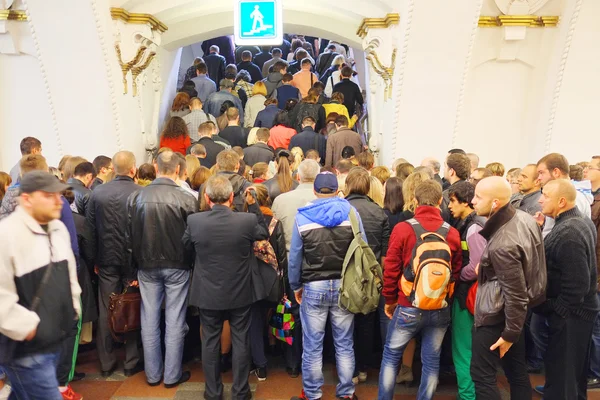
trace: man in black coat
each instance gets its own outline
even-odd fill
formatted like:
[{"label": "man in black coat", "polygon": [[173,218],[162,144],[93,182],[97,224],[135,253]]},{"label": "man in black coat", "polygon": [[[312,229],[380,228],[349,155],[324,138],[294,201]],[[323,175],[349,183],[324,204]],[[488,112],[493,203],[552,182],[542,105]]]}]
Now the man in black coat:
[{"label": "man in black coat", "polygon": [[546,382],[543,391],[544,399],[586,399],[590,349],[592,331],[600,307],[597,296],[596,229],[592,221],[579,212],[576,205],[577,192],[571,181],[559,179],[545,183],[539,202],[542,206],[542,214],[555,219],[555,225],[544,241],[548,281],[546,291],[546,302],[534,311],[544,314],[547,318],[549,330],[548,345],[544,359],[546,374]]},{"label": "man in black coat", "polygon": [[267,145],[270,137],[270,133],[269,129],[265,128],[260,128],[257,132],[256,137],[258,142],[244,149],[244,161],[247,165],[251,167],[257,163],[261,162],[268,163],[274,159],[274,152],[272,148]]},{"label": "man in black coat", "polygon": [[[136,173],[136,160],[134,154],[128,151],[122,151],[115,154],[112,160],[112,165],[117,176],[110,182],[100,185],[91,193],[86,211],[86,217],[91,233],[91,240],[85,242],[89,249],[82,249],[84,253],[90,255],[98,269],[99,290],[98,294],[99,314],[97,337],[97,348],[103,377],[108,377],[114,372],[117,366],[116,350],[113,339],[108,327],[108,308],[111,293],[121,293],[124,286],[137,279],[135,271],[130,262],[126,247],[127,217],[127,202],[129,195],[140,189],[133,179]],[[139,333],[133,332],[126,335],[124,371],[126,376],[130,376],[142,370],[138,345]]]},{"label": "man in black coat", "polygon": [[341,69],[341,76],[342,80],[333,87],[333,92],[341,92],[344,96],[344,104],[346,107],[350,116],[355,115],[356,104],[358,104],[362,107],[364,103],[364,100],[360,89],[358,85],[350,80],[353,75],[353,71],[351,67],[347,66]]},{"label": "man in black coat", "polygon": [[[128,203],[128,249],[132,254],[133,261],[138,269],[138,279],[142,301],[141,318],[142,336],[146,379],[149,386],[156,386],[163,380],[166,388],[172,388],[190,379],[190,371],[182,372],[182,361],[184,340],[189,328],[186,323],[187,295],[189,288],[192,262],[190,254],[186,254],[181,239],[187,227],[187,217],[198,210],[198,201],[194,196],[177,185],[180,169],[179,159],[173,151],[167,150],[159,154],[156,160],[157,170],[157,177],[152,183],[129,196]],[[165,305],[165,351],[162,350],[160,323],[163,300]]]},{"label": "man in black coat", "polygon": [[251,270],[256,266],[256,259],[253,252],[254,241],[269,239],[269,233],[262,214],[249,188],[245,193],[249,213],[233,212],[231,206],[234,197],[233,188],[227,177],[223,175],[216,175],[207,180],[204,197],[212,210],[190,216],[183,240],[186,250],[196,252],[195,270],[190,293],[190,304],[199,308],[202,327],[202,360],[206,381],[205,397],[209,399],[223,399],[223,387],[220,368],[220,338],[224,320],[228,319],[230,324],[233,349],[233,377],[232,398],[237,400],[248,399],[251,395],[248,379],[250,368],[250,353],[249,332],[253,299],[252,280]]},{"label": "man in black coat", "polygon": [[67,182],[72,188],[72,190],[75,194],[75,201],[71,207],[73,211],[77,212],[81,215],[85,215],[89,197],[92,192],[89,188],[96,176],[96,171],[92,163],[88,162],[82,162],[75,167],[73,175]]},{"label": "man in black coat", "polygon": [[225,73],[226,59],[219,54],[220,50],[218,46],[214,45],[210,47],[210,54],[204,57],[204,63],[206,64],[209,76],[212,81],[218,83],[225,77]]},{"label": "man in black coat", "polygon": [[303,151],[304,154],[311,149],[317,150],[322,161],[326,159],[327,140],[324,136],[316,132],[315,133],[316,120],[309,116],[302,119],[302,131],[292,137],[289,147],[291,149],[295,147],[300,147]]},{"label": "man in black coat", "polygon": [[208,121],[201,124],[198,129],[198,134],[200,138],[195,144],[200,144],[204,146],[206,154],[206,156],[202,165],[208,168],[212,168],[216,163],[216,159],[218,154],[226,148],[222,145],[217,143],[213,138],[217,131],[216,125],[212,121]]},{"label": "man in black coat", "polygon": [[250,74],[252,84],[262,80],[263,78],[262,74],[261,67],[252,62],[252,54],[249,50],[242,52],[242,61],[237,66],[237,71],[246,70]]}]

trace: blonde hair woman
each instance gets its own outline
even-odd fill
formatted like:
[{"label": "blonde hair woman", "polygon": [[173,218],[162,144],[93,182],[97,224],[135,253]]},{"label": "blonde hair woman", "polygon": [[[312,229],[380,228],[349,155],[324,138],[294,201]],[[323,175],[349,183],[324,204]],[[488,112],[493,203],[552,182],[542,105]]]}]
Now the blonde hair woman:
[{"label": "blonde hair woman", "polygon": [[267,92],[266,85],[261,81],[254,83],[252,91],[252,97],[249,98],[246,104],[244,118],[244,127],[249,128],[254,127],[255,122],[257,116],[259,112],[265,109],[265,104]]},{"label": "blonde hair woman", "polygon": [[384,204],[384,189],[383,185],[379,179],[373,176],[370,176],[370,189],[368,195],[376,204],[383,208]]},{"label": "blonde hair woman", "polygon": [[191,180],[191,178],[194,174],[200,167],[201,166],[199,160],[196,156],[192,155],[186,155],[185,157],[188,176]]},{"label": "blonde hair woman", "polygon": [[433,179],[430,174],[423,170],[419,170],[414,172],[407,177],[404,181],[402,185],[402,189],[404,201],[404,210],[412,213],[411,219],[414,214],[417,204],[415,196],[415,190],[418,185],[425,181]]}]

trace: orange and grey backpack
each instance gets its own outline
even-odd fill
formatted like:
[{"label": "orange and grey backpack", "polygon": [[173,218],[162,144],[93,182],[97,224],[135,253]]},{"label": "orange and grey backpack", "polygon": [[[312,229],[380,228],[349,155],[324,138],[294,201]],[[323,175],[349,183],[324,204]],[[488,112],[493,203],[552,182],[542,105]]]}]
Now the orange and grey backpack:
[{"label": "orange and grey backpack", "polygon": [[402,290],[414,307],[424,310],[437,310],[445,308],[449,305],[448,301],[453,294],[454,288],[451,263],[451,250],[446,239],[451,226],[446,222],[435,232],[426,231],[418,221],[414,218],[407,221],[411,226],[416,234],[416,243],[413,251],[412,262],[404,268],[404,272],[401,281]]}]

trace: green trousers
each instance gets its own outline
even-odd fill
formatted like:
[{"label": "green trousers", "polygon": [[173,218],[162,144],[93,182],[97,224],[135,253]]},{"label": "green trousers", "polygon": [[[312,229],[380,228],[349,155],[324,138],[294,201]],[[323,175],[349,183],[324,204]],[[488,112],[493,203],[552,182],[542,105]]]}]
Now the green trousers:
[{"label": "green trousers", "polygon": [[458,385],[458,400],[476,400],[475,387],[470,372],[472,349],[472,332],[474,321],[474,317],[468,310],[460,308],[458,301],[454,301],[452,312],[452,348],[453,360],[456,372]]}]

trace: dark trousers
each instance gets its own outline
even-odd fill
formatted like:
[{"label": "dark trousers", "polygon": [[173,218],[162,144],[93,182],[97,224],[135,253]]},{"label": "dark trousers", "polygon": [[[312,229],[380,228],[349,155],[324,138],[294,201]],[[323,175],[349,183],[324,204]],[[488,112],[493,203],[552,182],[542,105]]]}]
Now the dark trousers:
[{"label": "dark trousers", "polygon": [[70,330],[66,333],[66,337],[62,341],[60,351],[59,359],[56,370],[57,378],[60,386],[67,386],[72,378],[71,373],[74,368],[76,355],[75,351],[77,344],[79,329],[79,321],[74,320]]},{"label": "dark trousers", "polygon": [[476,398],[480,400],[500,400],[501,396],[497,386],[497,365],[501,364],[510,385],[510,399],[515,400],[532,400],[531,386],[527,370],[525,351],[525,341],[523,335],[512,346],[502,359],[498,349],[490,352],[490,347],[499,339],[504,328],[504,323],[496,325],[473,328],[471,371],[471,376],[475,385]]},{"label": "dark trousers", "polygon": [[266,315],[268,308],[268,306],[261,302],[256,302],[251,307],[251,321],[249,337],[250,341],[252,361],[255,367],[267,367],[267,359],[265,353],[264,346],[266,326]]},{"label": "dark trousers", "polygon": [[[102,371],[108,371],[114,368],[117,362],[114,346],[114,341],[111,335],[108,325],[108,308],[111,294],[114,293],[118,294],[122,292],[125,284],[125,278],[121,275],[122,267],[118,266],[103,266],[99,268],[98,278],[99,284],[98,296],[99,314],[97,332],[97,348]],[[131,332],[125,335],[125,356],[124,369],[133,369],[140,360],[140,352],[138,347],[139,341],[139,332]]]},{"label": "dark trousers", "polygon": [[294,317],[295,323],[293,333],[293,340],[292,345],[283,344],[284,348],[284,356],[286,368],[300,368],[302,359],[302,324],[300,319],[299,306],[295,302],[289,310],[289,311]]},{"label": "dark trousers", "polygon": [[546,381],[544,391],[544,400],[562,400],[566,399],[581,400],[587,399],[587,379],[590,360],[590,344],[594,322],[586,321],[572,317],[564,319],[553,312],[548,318],[549,330],[549,341],[544,361],[546,372]]},{"label": "dark trousers", "polygon": [[250,368],[250,353],[249,334],[251,319],[251,305],[241,308],[229,310],[212,310],[200,309],[200,319],[202,327],[202,363],[206,380],[205,399],[210,400],[219,400],[223,398],[223,387],[220,368],[220,359],[221,353],[220,339],[224,320],[229,320],[231,330],[233,378],[232,395],[232,400],[245,400],[250,398],[251,394],[248,379]]},{"label": "dark trousers", "polygon": [[372,364],[374,342],[375,320],[376,311],[366,315],[362,314],[356,314],[354,321],[354,333],[355,337],[354,341],[355,359],[356,360],[355,375],[359,372],[366,372],[368,366]]}]

